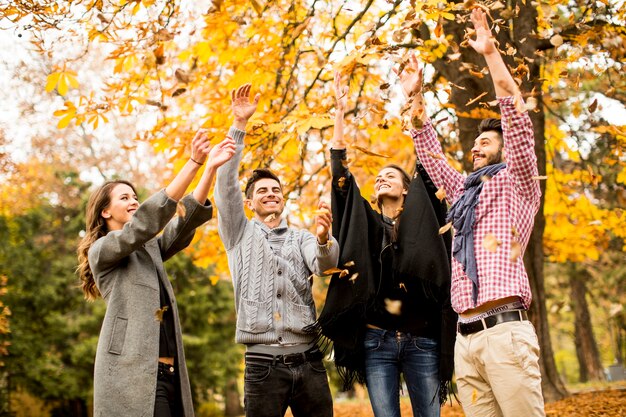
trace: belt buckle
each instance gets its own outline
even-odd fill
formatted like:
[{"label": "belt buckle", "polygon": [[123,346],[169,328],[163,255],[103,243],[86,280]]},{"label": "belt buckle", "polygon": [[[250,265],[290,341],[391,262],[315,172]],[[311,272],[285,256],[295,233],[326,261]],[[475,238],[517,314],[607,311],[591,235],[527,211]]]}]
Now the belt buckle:
[{"label": "belt buckle", "polygon": [[300,356],[299,354],[288,354],[282,356],[282,363],[285,365],[292,365],[296,364],[297,361]]}]

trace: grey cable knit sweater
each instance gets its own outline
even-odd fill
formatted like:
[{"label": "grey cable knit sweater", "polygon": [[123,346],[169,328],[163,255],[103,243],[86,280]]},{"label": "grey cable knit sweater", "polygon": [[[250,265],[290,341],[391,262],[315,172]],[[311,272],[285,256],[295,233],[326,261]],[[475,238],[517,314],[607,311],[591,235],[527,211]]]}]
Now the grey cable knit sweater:
[{"label": "grey cable knit sweater", "polygon": [[[315,236],[307,230],[288,227],[284,219],[279,226],[273,229],[255,219],[246,219],[238,174],[239,166],[243,153],[245,132],[232,127],[228,134],[236,140],[236,153],[232,159],[218,169],[214,200],[218,211],[218,230],[227,252],[229,266],[234,286],[237,315],[236,342],[247,344],[277,344],[310,343],[314,336],[303,332],[303,328],[313,323],[316,317],[309,277],[313,274],[320,275],[325,271],[337,265],[339,250],[336,240],[332,238],[329,245],[319,245]],[[285,233],[285,240],[280,250],[273,251],[267,237],[273,233]]]}]

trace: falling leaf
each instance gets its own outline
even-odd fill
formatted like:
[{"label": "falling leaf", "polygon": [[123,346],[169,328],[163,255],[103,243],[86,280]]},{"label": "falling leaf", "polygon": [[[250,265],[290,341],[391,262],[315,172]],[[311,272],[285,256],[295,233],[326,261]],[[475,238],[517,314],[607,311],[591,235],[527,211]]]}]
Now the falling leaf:
[{"label": "falling leaf", "polygon": [[441,235],[447,232],[452,226],[452,222],[450,222],[440,228],[439,230],[439,234]]},{"label": "falling leaf", "polygon": [[534,180],[547,180],[548,177],[544,175],[545,176],[532,176],[531,179]]},{"label": "falling leaf", "polygon": [[444,158],[444,156],[439,154],[436,154],[430,151],[427,151],[427,153],[431,158],[436,159],[443,160]]},{"label": "falling leaf", "polygon": [[411,117],[411,123],[413,127],[413,128],[418,129],[418,130],[422,128],[424,123],[422,119],[422,114],[423,116],[424,109],[419,109],[418,112]]},{"label": "falling leaf", "polygon": [[349,273],[348,269],[343,269],[339,274],[339,278],[342,278],[348,275]]},{"label": "falling leaf", "polygon": [[156,310],[155,315],[155,320],[161,322],[163,321],[163,317],[164,313],[170,308],[168,306],[164,306],[161,308]]},{"label": "falling leaf", "polygon": [[190,82],[190,78],[186,71],[180,68],[177,68],[174,74],[177,80],[182,83],[186,84]]},{"label": "falling leaf", "polygon": [[591,113],[595,112],[598,106],[598,103],[597,99],[594,99],[594,100],[588,108],[588,111]]},{"label": "falling leaf", "polygon": [[331,275],[333,274],[342,272],[342,269],[334,267],[323,271],[323,275]]},{"label": "falling leaf", "polygon": [[512,236],[517,237],[519,237],[520,236],[514,224],[513,226],[512,224],[511,228],[511,232]]},{"label": "falling leaf", "polygon": [[520,243],[516,241],[511,241],[510,261],[515,263],[520,256],[521,254],[521,247]]},{"label": "falling leaf", "polygon": [[349,261],[345,263],[344,266],[346,267],[350,267],[355,265],[355,262],[353,261]]},{"label": "falling leaf", "polygon": [[485,183],[491,180],[492,178],[493,177],[486,175],[484,175],[480,177],[480,180]]},{"label": "falling leaf", "polygon": [[186,209],[182,201],[178,201],[177,206],[176,212],[179,217],[184,218],[186,214]]},{"label": "falling leaf", "polygon": [[354,273],[349,279],[350,282],[354,283],[358,277],[359,275],[358,271],[357,273]]},{"label": "falling leaf", "polygon": [[275,311],[274,316],[275,321],[280,321],[282,318],[280,313]]},{"label": "falling leaf", "polygon": [[471,100],[466,103],[466,106],[469,106],[477,101],[481,98],[488,94],[487,92],[483,92],[483,93]]},{"label": "falling leaf", "polygon": [[496,252],[498,247],[501,243],[493,234],[487,234],[484,238],[482,244],[483,247],[490,252],[494,253]]},{"label": "falling leaf", "polygon": [[263,9],[259,2],[256,0],[250,0],[251,3],[253,8],[254,8],[258,15],[261,16],[262,14]]},{"label": "falling leaf", "polygon": [[390,83],[384,83],[379,86],[379,87],[381,90],[385,90],[389,88],[390,87]]},{"label": "falling leaf", "polygon": [[440,188],[439,188],[435,194],[436,197],[441,201],[443,201],[446,197],[446,193],[444,188],[442,187]]},{"label": "falling leaf", "polygon": [[379,154],[364,148],[356,145],[353,145],[352,147],[357,150],[368,155],[380,157],[385,158],[389,158],[389,156],[383,154]]},{"label": "falling leaf", "polygon": [[537,106],[538,102],[536,98],[534,97],[529,97],[526,102],[525,107],[526,110],[529,111],[535,110]]},{"label": "falling leaf", "polygon": [[408,292],[404,283],[402,282],[399,283],[399,288],[403,289],[406,292]]},{"label": "falling leaf", "polygon": [[156,61],[155,61],[157,65],[161,65],[165,62],[164,51],[164,47],[162,43],[160,43],[153,51],[153,53],[156,59]]},{"label": "falling leaf", "polygon": [[275,220],[276,219],[276,215],[275,213],[271,213],[271,214],[267,216],[264,220],[265,223],[269,223]]},{"label": "falling leaf", "polygon": [[401,314],[401,310],[402,302],[399,300],[391,300],[387,298],[385,298],[385,309],[391,314],[395,315],[399,315]]},{"label": "falling leaf", "polygon": [[338,180],[338,185],[340,188],[344,188],[343,187],[345,183],[346,178],[344,177],[340,177]]},{"label": "falling leaf", "polygon": [[564,40],[562,36],[558,34],[557,34],[550,38],[550,42],[553,46],[557,47],[563,44],[564,42]]},{"label": "falling leaf", "polygon": [[176,97],[186,92],[188,90],[185,88],[178,88],[172,93],[172,97]]}]

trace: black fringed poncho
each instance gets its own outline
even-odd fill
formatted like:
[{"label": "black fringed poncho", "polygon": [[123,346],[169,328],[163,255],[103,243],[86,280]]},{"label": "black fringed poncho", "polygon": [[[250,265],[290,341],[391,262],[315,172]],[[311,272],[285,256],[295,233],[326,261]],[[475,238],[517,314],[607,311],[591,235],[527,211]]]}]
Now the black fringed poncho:
[{"label": "black fringed poncho", "polygon": [[377,304],[376,296],[382,277],[407,284],[417,299],[426,301],[440,310],[432,313],[440,320],[435,324],[438,328],[439,353],[440,401],[445,402],[453,370],[453,355],[457,317],[450,305],[450,252],[451,236],[450,231],[441,236],[438,229],[445,224],[446,205],[435,196],[436,188],[419,162],[405,199],[403,210],[398,219],[399,223],[397,237],[394,243],[383,248],[385,228],[381,214],[373,210],[369,202],[363,198],[353,177],[343,163],[345,159],[345,150],[332,150],[331,154],[333,234],[340,246],[339,268],[347,270],[347,274],[334,273],[329,286],[326,301],[318,322],[323,337],[330,339],[333,344],[335,363],[346,389],[355,381],[365,382],[363,341],[367,312]]}]

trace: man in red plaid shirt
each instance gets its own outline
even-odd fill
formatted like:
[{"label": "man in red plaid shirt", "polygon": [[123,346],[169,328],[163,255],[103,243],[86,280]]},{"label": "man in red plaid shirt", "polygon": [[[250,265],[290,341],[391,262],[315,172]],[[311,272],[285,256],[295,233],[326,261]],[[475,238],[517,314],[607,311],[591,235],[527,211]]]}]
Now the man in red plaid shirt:
[{"label": "man in red plaid shirt", "polygon": [[545,416],[539,364],[539,346],[534,327],[527,318],[527,310],[531,302],[531,290],[522,259],[533,227],[534,217],[540,205],[540,191],[532,125],[517,87],[496,47],[484,12],[475,8],[470,15],[476,32],[476,40],[469,40],[470,45],[485,58],[493,81],[501,112],[501,119],[486,119],[479,125],[479,134],[472,149],[474,172],[467,177],[459,173],[448,164],[433,127],[425,111],[421,92],[422,72],[415,57],[411,56],[408,64],[400,75],[404,92],[412,100],[411,111],[414,126],[422,127],[411,131],[418,157],[437,187],[444,190],[451,207],[448,219],[455,228],[453,248],[451,296],[453,309],[459,314],[458,331],[455,348],[455,372],[459,395],[465,414],[469,416]]}]

